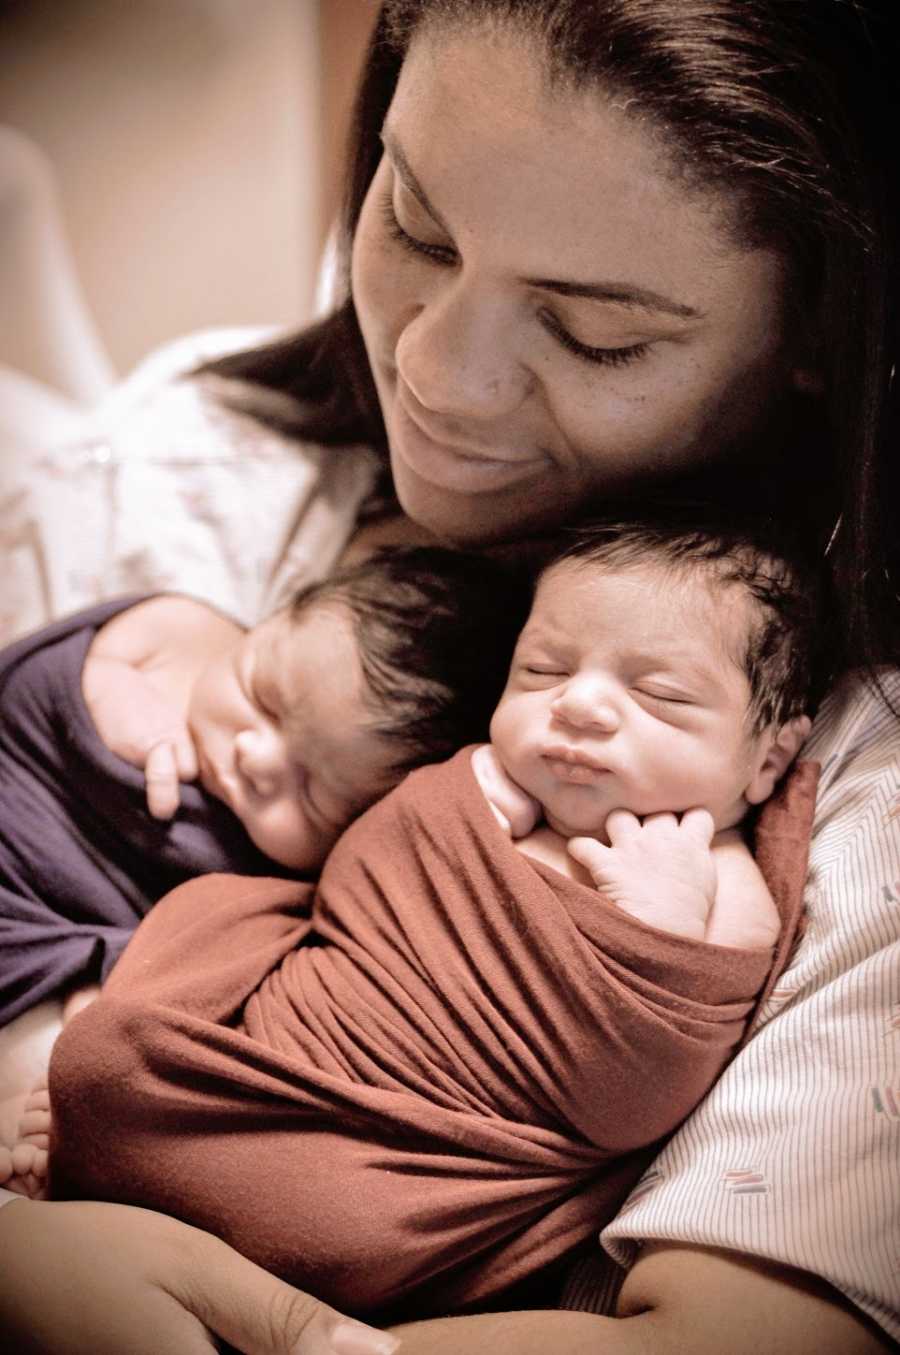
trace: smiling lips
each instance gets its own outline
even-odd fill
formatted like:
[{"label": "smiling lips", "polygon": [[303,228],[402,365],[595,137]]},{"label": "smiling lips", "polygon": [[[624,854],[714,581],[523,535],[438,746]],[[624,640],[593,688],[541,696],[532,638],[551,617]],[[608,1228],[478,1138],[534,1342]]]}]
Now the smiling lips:
[{"label": "smiling lips", "polygon": [[396,450],[403,462],[422,479],[440,488],[464,493],[487,492],[533,477],[546,464],[543,453],[535,455],[520,454],[506,455],[494,448],[469,446],[445,441],[433,436],[407,408],[399,399],[394,433]]},{"label": "smiling lips", "polygon": [[611,774],[610,769],[582,750],[562,745],[549,747],[540,756],[555,777],[572,784],[587,785],[595,785]]}]

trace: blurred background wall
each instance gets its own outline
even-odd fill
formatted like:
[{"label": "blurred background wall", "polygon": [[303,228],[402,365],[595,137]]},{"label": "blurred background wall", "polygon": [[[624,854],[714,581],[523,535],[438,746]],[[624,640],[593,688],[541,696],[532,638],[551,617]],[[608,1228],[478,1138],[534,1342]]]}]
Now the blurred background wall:
[{"label": "blurred background wall", "polygon": [[117,371],[123,372],[160,341],[209,325],[253,323],[302,323],[310,314],[318,256],[337,198],[337,166],[353,85],[377,5],[374,0],[0,0],[0,120],[25,132],[48,154],[57,178],[64,221],[88,304]]}]

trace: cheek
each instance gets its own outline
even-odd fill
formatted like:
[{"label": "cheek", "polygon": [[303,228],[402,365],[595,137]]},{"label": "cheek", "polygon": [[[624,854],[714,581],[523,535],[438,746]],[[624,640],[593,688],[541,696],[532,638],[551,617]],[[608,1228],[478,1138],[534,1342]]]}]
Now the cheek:
[{"label": "cheek", "polygon": [[525,695],[517,694],[503,699],[492,720],[490,732],[492,741],[501,753],[507,752],[511,756],[526,750],[529,735],[536,731],[541,715],[539,703]]},{"label": "cheek", "polygon": [[310,830],[310,826],[297,805],[292,802],[270,806],[258,816],[246,819],[244,825],[250,837],[260,850],[279,864],[295,870],[308,870],[318,868],[322,863],[327,853],[327,846],[320,841],[318,835]]},{"label": "cheek", "polygon": [[401,312],[409,305],[410,271],[395,242],[391,241],[382,222],[376,180],[363,208],[353,245],[351,277],[352,291],[360,326],[370,357],[374,361],[378,356],[378,346],[388,338],[395,340],[401,329]]}]

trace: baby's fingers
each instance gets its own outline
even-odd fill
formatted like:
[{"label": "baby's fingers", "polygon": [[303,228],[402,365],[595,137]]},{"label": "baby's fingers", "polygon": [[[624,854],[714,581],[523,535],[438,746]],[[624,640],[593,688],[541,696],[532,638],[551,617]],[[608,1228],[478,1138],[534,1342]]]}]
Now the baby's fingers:
[{"label": "baby's fingers", "polygon": [[144,771],[145,775],[147,804],[150,814],[157,819],[165,820],[172,818],[178,808],[179,800],[179,780],[175,746],[172,740],[166,739],[154,744],[147,754]]},{"label": "baby's fingers", "polygon": [[180,734],[173,736],[173,741],[178,779],[187,782],[195,780],[199,772],[196,750],[191,736],[185,728]]},{"label": "baby's fingers", "polygon": [[598,877],[604,876],[607,866],[607,859],[610,849],[593,838],[589,837],[575,837],[568,840],[567,849],[571,857],[579,864],[585,868],[597,883]]},{"label": "baby's fingers", "polygon": [[605,822],[605,832],[612,846],[616,846],[641,832],[641,820],[632,812],[622,808],[618,808],[611,811]]},{"label": "baby's fingers", "polygon": [[698,845],[708,847],[711,843],[715,828],[713,817],[707,809],[699,807],[688,810],[682,815],[680,823],[681,829],[691,837]]}]

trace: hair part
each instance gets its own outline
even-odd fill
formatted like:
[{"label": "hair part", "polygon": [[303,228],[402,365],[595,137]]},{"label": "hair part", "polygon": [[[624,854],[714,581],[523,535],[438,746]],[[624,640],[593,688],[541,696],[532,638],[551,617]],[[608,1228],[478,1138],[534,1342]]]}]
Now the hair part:
[{"label": "hair part", "polygon": [[427,763],[444,760],[466,744],[487,740],[491,716],[504,687],[515,642],[527,615],[531,584],[524,571],[483,556],[437,547],[388,547],[357,563],[338,569],[328,578],[298,591],[288,606],[293,619],[315,606],[339,605],[350,614],[365,684],[364,702],[372,717],[371,730],[397,746],[392,769],[398,776]]},{"label": "hair part", "polygon": [[546,568],[565,562],[623,571],[646,564],[663,566],[678,576],[701,579],[721,601],[729,590],[738,588],[749,603],[750,623],[743,652],[732,656],[747,677],[750,689],[749,724],[754,735],[770,727],[778,729],[797,716],[812,713],[827,675],[819,670],[821,587],[817,573],[798,551],[788,552],[770,524],[748,526],[716,520],[692,507],[680,513],[669,506],[669,514],[588,522],[567,532],[564,546]]}]

